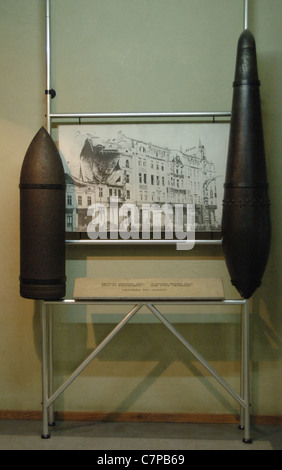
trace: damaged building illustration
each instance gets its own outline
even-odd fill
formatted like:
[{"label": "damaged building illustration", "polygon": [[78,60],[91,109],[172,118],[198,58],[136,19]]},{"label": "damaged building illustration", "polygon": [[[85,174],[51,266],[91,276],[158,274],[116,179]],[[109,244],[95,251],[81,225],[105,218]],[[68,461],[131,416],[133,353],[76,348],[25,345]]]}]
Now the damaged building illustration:
[{"label": "damaged building illustration", "polygon": [[68,156],[63,153],[70,171],[66,176],[67,189],[66,196],[66,231],[86,231],[91,218],[87,213],[89,206],[95,203],[99,203],[109,207],[111,197],[116,197],[120,205],[130,203],[140,207],[144,204],[157,204],[161,206],[165,204],[195,204],[195,215],[196,231],[215,231],[220,230],[221,215],[220,210],[221,200],[218,196],[218,176],[214,163],[207,158],[205,145],[199,140],[199,144],[191,148],[176,150],[141,139],[130,137],[122,130],[117,131],[115,135],[107,138],[100,137],[98,133],[82,133],[79,129],[76,133],[76,142]]}]

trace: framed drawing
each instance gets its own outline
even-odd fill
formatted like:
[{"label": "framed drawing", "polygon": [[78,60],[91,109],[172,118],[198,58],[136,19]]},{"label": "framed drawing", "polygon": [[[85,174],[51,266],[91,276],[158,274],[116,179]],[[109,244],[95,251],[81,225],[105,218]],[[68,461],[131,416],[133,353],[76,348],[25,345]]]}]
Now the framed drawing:
[{"label": "framed drawing", "polygon": [[[66,181],[66,232],[85,232],[89,238],[113,238],[113,223],[120,227],[125,219],[129,225],[128,213],[130,208],[130,220],[135,228],[125,228],[127,238],[142,237],[141,226],[145,219],[144,208],[156,208],[160,211],[171,210],[171,223],[175,224],[177,212],[182,208],[182,216],[183,230],[186,230],[189,222],[188,212],[193,207],[194,227],[196,232],[221,232],[221,223],[222,201],[229,132],[229,122],[203,123],[175,123],[114,123],[70,125],[59,125],[59,149],[65,167]],[[166,237],[165,220],[160,221],[161,230],[157,237]],[[92,230],[94,219],[99,227]],[[118,230],[114,237],[121,236]],[[114,221],[116,209],[118,216]],[[153,230],[151,226],[150,231],[152,236]]]}]

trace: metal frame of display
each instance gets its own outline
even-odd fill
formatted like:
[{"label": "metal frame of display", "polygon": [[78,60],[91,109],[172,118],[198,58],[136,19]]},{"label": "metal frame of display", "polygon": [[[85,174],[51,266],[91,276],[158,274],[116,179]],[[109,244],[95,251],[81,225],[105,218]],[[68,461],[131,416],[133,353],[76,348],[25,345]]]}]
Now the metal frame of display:
[{"label": "metal frame of display", "polygon": [[[199,361],[222,386],[240,405],[240,428],[244,430],[244,442],[251,443],[250,428],[250,370],[249,347],[249,300],[243,299],[212,301],[203,300],[181,301],[173,299],[162,301],[158,300],[149,302],[141,299],[135,300],[123,300],[111,301],[106,298],[100,301],[80,301],[69,299],[54,301],[41,301],[42,339],[42,399],[43,423],[42,438],[50,438],[49,426],[54,424],[53,403],[80,374],[121,329],[127,324],[140,309],[143,305],[168,328],[176,337]],[[240,394],[237,393],[175,328],[158,309],[155,305],[221,305],[226,306],[237,305],[241,306],[241,369]],[[53,331],[52,306],[59,305],[70,307],[81,305],[86,305],[90,304],[95,305],[134,305],[131,309],[115,327],[109,335],[105,338],[56,391],[53,390],[53,348],[52,335]],[[51,100],[55,97],[55,92],[51,87],[50,60],[51,56],[50,37],[50,0],[46,0],[46,112],[47,130],[51,134],[51,120],[72,118],[84,119],[131,118],[135,119],[144,118],[152,119],[173,118],[201,118],[230,117],[232,112],[172,112],[128,113],[51,113]],[[97,244],[152,244],[176,244],[175,240],[66,240],[66,244],[88,245]],[[195,240],[195,244],[206,245],[221,245],[221,240]],[[248,0],[243,0],[244,6],[244,29],[248,28]]]},{"label": "metal frame of display", "polygon": [[[243,441],[251,444],[250,427],[250,370],[249,365],[250,361],[249,356],[249,301],[245,299],[221,300],[207,301],[209,300],[179,300],[171,299],[162,301],[158,299],[149,301],[140,299],[136,300],[121,300],[111,301],[106,298],[98,301],[90,300],[85,301],[69,299],[56,301],[42,301],[41,316],[42,314],[42,371],[43,395],[42,399],[43,413],[43,423],[42,438],[50,438],[49,426],[54,424],[54,420],[53,403],[82,372],[114,337],[138,312],[144,306],[165,326],[171,331],[174,335],[196,358],[221,385],[240,405],[240,424],[239,428],[244,430],[244,436]],[[228,383],[180,333],[176,329],[159,310],[159,305],[191,305],[195,306],[200,305],[241,306],[241,362],[240,393],[238,394]],[[57,305],[64,306],[69,308],[79,305],[132,305],[131,309],[106,337],[78,367],[57,390],[53,391],[53,319],[52,306]]]}]

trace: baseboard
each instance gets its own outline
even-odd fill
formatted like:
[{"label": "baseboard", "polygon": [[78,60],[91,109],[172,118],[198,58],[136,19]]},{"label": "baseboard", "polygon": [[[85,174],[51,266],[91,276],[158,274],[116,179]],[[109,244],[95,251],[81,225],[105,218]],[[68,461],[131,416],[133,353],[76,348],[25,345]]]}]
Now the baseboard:
[{"label": "baseboard", "polygon": [[[239,424],[239,417],[231,414],[209,414],[187,413],[156,413],[122,412],[92,412],[70,411],[58,411],[54,413],[55,421],[110,422],[139,422],[162,423],[193,423],[228,424]],[[42,420],[42,411],[0,410],[0,420]],[[251,417],[252,424],[261,424],[282,425],[282,416],[277,416],[260,415]]]}]

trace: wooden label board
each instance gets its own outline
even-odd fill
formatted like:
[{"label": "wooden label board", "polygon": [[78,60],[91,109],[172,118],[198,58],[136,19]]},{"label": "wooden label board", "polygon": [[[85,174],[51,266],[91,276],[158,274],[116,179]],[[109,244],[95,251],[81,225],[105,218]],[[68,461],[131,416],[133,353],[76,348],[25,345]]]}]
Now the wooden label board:
[{"label": "wooden label board", "polygon": [[73,298],[76,300],[125,300],[138,299],[142,300],[146,299],[171,300],[224,300],[224,293],[222,279],[218,278],[194,278],[190,279],[182,278],[178,278],[174,279],[170,278],[159,279],[159,278],[144,279],[134,278],[136,279],[124,278],[75,278]]}]

